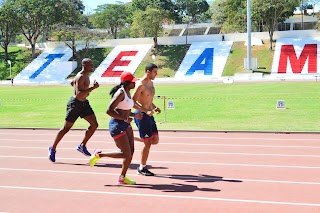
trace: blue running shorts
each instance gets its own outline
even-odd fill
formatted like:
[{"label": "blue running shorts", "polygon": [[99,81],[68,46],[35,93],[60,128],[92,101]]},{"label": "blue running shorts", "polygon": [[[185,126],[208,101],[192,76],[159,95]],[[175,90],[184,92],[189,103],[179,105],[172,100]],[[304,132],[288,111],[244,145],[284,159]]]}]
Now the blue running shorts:
[{"label": "blue running shorts", "polygon": [[141,140],[142,139],[152,139],[153,135],[158,135],[158,131],[156,123],[153,116],[150,116],[145,113],[138,110],[137,110],[133,113],[142,113],[143,116],[141,120],[134,118],[134,120],[138,128]]},{"label": "blue running shorts", "polygon": [[109,122],[109,129],[110,135],[114,138],[112,139],[117,139],[125,135],[126,135],[126,131],[130,124],[124,121],[125,120],[120,120],[112,118],[111,118]]}]

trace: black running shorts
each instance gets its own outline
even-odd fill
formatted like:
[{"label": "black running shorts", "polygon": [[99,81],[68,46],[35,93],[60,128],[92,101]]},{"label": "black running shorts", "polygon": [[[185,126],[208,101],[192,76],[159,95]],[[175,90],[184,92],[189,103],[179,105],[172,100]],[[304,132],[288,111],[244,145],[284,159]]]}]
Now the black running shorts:
[{"label": "black running shorts", "polygon": [[80,115],[81,119],[82,118],[95,114],[91,107],[88,100],[84,101],[83,102],[78,100],[74,97],[72,96],[69,100],[67,104],[66,115],[66,116],[65,120],[69,122],[74,123]]}]

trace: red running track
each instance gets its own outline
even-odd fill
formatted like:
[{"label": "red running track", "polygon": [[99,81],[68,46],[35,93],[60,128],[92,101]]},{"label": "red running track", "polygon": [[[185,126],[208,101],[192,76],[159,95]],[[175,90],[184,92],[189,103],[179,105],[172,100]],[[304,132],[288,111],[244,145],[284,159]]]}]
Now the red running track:
[{"label": "red running track", "polygon": [[[70,131],[61,142],[57,149],[57,163],[51,163],[47,157],[47,147],[51,145],[58,130],[4,129],[0,129],[0,173],[1,177],[0,190],[0,212],[78,212],[128,212],[132,213],[150,211],[154,213],[161,212],[214,212],[259,213],[270,212],[293,213],[320,212],[320,137],[316,134],[235,133],[189,132],[160,132],[160,143],[152,147],[149,159],[151,170],[157,174],[154,178],[136,175],[136,169],[139,164],[141,143],[136,141],[136,150],[132,164],[128,172],[128,176],[137,181],[137,185],[129,186],[120,186],[115,183],[120,172],[121,160],[102,158],[94,168],[88,167],[88,158],[77,152],[75,148],[83,136],[84,131],[76,130]],[[88,144],[89,151],[99,148],[106,151],[117,149],[107,130],[98,130]]]}]

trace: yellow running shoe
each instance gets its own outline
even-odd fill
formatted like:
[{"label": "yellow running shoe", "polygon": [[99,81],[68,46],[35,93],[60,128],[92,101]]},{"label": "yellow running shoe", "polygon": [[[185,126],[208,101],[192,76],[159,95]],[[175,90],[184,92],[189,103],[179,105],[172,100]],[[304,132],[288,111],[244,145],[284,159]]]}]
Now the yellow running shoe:
[{"label": "yellow running shoe", "polygon": [[93,167],[97,162],[100,158],[99,153],[101,153],[101,151],[99,150],[95,150],[95,152],[93,154],[90,158],[90,163],[89,161],[90,167]]},{"label": "yellow running shoe", "polygon": [[128,184],[132,185],[136,184],[136,181],[132,180],[129,178],[125,176],[126,177],[121,178],[123,177],[119,177],[117,183],[120,184]]}]

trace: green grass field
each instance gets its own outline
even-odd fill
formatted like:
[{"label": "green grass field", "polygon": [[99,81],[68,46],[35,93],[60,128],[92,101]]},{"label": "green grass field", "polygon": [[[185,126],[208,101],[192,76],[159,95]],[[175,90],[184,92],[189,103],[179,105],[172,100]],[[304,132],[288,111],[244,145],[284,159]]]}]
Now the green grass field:
[{"label": "green grass field", "polygon": [[[160,130],[241,130],[274,131],[311,131],[316,132],[320,130],[320,110],[319,82],[269,82],[267,83],[236,83],[232,84],[156,85],[156,95],[166,96],[166,100],[174,100],[175,109],[166,109],[166,123],[160,123],[164,118],[164,113],[155,116]],[[60,128],[63,124],[65,115],[65,105],[72,93],[72,86],[0,86],[0,114],[1,118],[0,127]],[[110,100],[108,93],[112,86],[103,85],[91,93],[89,100],[97,116],[100,128],[107,128],[109,117],[104,113]],[[277,100],[285,100],[286,110],[275,109]],[[83,120],[78,120],[73,128],[87,128],[87,123]],[[154,103],[163,109],[163,98],[157,98]]]},{"label": "green grass field", "polygon": [[[209,84],[183,85],[156,85],[156,95],[166,96],[166,100],[173,100],[176,108],[166,110],[166,123],[161,123],[165,118],[164,113],[155,116],[160,130],[241,130],[274,131],[320,131],[320,116],[318,112],[320,108],[319,95],[319,82],[275,82],[273,83]],[[1,118],[0,127],[60,128],[63,124],[65,115],[65,106],[67,101],[72,93],[72,87],[68,86],[0,86],[0,114]],[[156,50],[152,48],[142,62],[135,73],[136,77],[143,77],[145,64],[152,61],[152,54],[156,55],[156,63],[159,67],[159,77],[172,77],[182,61],[185,54],[189,47],[184,45],[172,45],[168,46],[161,46]],[[101,86],[98,90],[94,91],[89,98],[91,104],[96,113],[101,128],[107,128],[109,119],[105,112],[110,99],[108,95],[111,86]],[[243,42],[235,42],[227,61],[223,75],[228,77],[243,71],[243,60],[246,56],[246,47]],[[12,71],[14,76],[32,60],[30,56],[30,51],[23,48],[10,47],[10,56],[13,63]],[[252,57],[257,57],[259,66],[266,67],[266,72],[271,70],[273,55],[273,51],[269,51],[269,42],[264,40],[264,46],[252,46]],[[93,59],[95,66],[99,65],[112,49],[110,47],[105,49],[91,49],[87,56]],[[9,66],[1,60],[0,65],[0,79],[9,79]],[[277,100],[284,100],[287,108],[286,110],[275,109]],[[86,128],[88,123],[79,119],[73,128]],[[155,98],[155,104],[163,109],[164,105],[162,98]],[[0,56],[4,54],[0,51]]]}]

